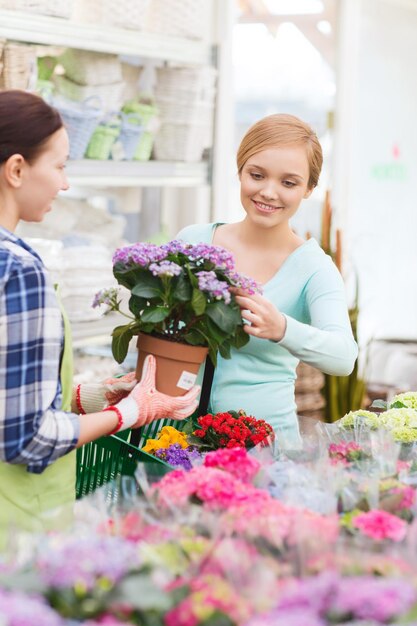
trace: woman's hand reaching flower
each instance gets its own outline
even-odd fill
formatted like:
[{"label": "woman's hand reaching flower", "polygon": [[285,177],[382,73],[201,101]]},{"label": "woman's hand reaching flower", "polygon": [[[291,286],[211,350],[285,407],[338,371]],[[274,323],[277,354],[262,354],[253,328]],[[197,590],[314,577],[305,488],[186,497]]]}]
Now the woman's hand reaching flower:
[{"label": "woman's hand reaching flower", "polygon": [[230,290],[235,294],[236,300],[241,309],[242,317],[247,323],[243,326],[246,333],[253,336],[278,342],[284,337],[286,329],[286,317],[267,299],[258,293],[251,294],[241,289],[230,288]]}]

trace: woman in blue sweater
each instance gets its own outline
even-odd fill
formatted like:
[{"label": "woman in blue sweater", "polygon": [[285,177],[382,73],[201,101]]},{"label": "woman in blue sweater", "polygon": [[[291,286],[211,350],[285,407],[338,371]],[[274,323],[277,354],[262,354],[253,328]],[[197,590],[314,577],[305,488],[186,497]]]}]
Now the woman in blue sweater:
[{"label": "woman in blue sweater", "polygon": [[230,361],[219,357],[214,376],[209,406],[212,412],[241,408],[258,418],[263,418],[271,424],[284,444],[291,447],[299,441],[299,434],[294,391],[297,364],[301,360],[328,374],[347,375],[352,371],[358,352],[351,330],[342,277],[330,257],[326,255],[314,239],[304,240],[292,231],[290,221],[304,198],[308,198],[318,182],[322,164],[322,149],[315,133],[306,123],[291,115],[277,114],[261,119],[248,130],[238,149],[237,160],[242,205],[246,214],[242,221],[234,223],[197,224],[184,228],[177,237],[191,243],[204,242],[224,247],[233,254],[237,271],[250,276],[263,286],[263,295],[249,295],[240,291],[237,297],[250,339],[249,343],[238,351],[234,350]]}]

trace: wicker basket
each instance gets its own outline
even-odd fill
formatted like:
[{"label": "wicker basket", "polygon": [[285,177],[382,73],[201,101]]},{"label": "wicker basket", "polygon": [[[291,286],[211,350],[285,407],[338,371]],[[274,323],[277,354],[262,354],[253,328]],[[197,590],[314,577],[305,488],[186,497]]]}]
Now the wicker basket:
[{"label": "wicker basket", "polygon": [[201,160],[205,149],[207,145],[208,127],[204,124],[182,124],[164,123],[161,126],[155,138],[154,147],[154,155],[157,160],[179,161],[190,162],[197,162]]},{"label": "wicker basket", "polygon": [[143,70],[143,66],[135,66],[124,62],[121,63],[122,71],[122,80],[124,85],[123,96],[123,102],[128,102],[126,101],[132,100],[138,97],[139,91],[139,80],[141,76]]},{"label": "wicker basket", "polygon": [[97,107],[98,102],[97,98],[91,98],[82,103],[78,103],[57,97],[53,100],[53,104],[59,111],[63,120],[69,136],[70,144],[70,150],[69,159],[82,159],[85,153],[92,135],[103,115],[102,109]]},{"label": "wicker basket", "polygon": [[7,89],[17,89],[24,90],[35,87],[37,74],[37,64],[36,49],[34,46],[11,42],[7,42],[4,47],[3,52],[3,69],[1,75],[1,82],[0,87]]},{"label": "wicker basket", "polygon": [[211,125],[213,117],[214,108],[213,104],[202,101],[191,103],[187,101],[170,98],[158,98],[156,102],[159,110],[162,123],[194,124],[197,123]]},{"label": "wicker basket", "polygon": [[118,83],[95,85],[80,85],[64,77],[59,75],[54,77],[58,92],[67,98],[76,101],[81,102],[93,96],[98,97],[105,111],[110,111],[119,110],[122,104],[122,99],[124,86],[122,82]]},{"label": "wicker basket", "polygon": [[76,4],[74,12],[75,19],[82,22],[100,24],[122,28],[140,30],[144,27],[148,8],[150,0],[119,0],[115,3],[114,0],[76,0]]},{"label": "wicker basket", "polygon": [[210,0],[151,0],[146,23],[146,29],[159,34],[196,39],[208,39],[209,35],[208,29],[210,12]]},{"label": "wicker basket", "polygon": [[108,85],[114,83],[119,83],[123,81],[122,64],[117,55],[107,54],[75,49],[68,49],[60,56],[59,60],[65,71],[66,78],[80,85]]},{"label": "wicker basket", "polygon": [[19,11],[27,13],[33,13],[64,18],[69,19],[72,15],[75,0],[0,0],[0,9],[5,9]]},{"label": "wicker basket", "polygon": [[297,368],[297,378],[295,384],[295,399],[298,413],[307,416],[319,419],[323,419],[322,410],[325,405],[325,400],[320,391],[323,387],[324,383],[324,376],[322,372],[307,364],[300,362]]},{"label": "wicker basket", "polygon": [[179,67],[164,67],[156,69],[157,80],[155,93],[159,97],[173,97],[186,100],[189,102],[200,101],[212,102],[214,99],[217,74],[217,70],[210,66],[202,66],[193,68]]}]

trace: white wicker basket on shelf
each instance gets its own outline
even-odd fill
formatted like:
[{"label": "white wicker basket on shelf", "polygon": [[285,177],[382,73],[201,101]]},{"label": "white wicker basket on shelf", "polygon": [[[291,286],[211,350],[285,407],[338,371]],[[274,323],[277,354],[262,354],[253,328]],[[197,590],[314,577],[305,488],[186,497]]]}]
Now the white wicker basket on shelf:
[{"label": "white wicker basket on shelf", "polygon": [[155,158],[159,160],[194,162],[201,161],[204,150],[207,146],[207,142],[209,131],[207,124],[183,124],[163,123],[160,128],[155,138],[153,150]]},{"label": "white wicker basket on shelf", "polygon": [[169,123],[189,124],[197,123],[210,125],[213,117],[214,108],[214,104],[203,101],[191,102],[183,100],[179,100],[174,98],[163,98],[156,96],[156,102],[162,123],[170,122]]},{"label": "white wicker basket on shelf", "polygon": [[122,68],[122,78],[124,86],[123,93],[123,103],[134,99],[138,96],[139,90],[139,79],[141,75],[143,70],[143,66],[134,66],[124,62],[121,64]]},{"label": "white wicker basket on shelf", "polygon": [[98,85],[122,82],[123,78],[122,71],[122,64],[117,55],[106,54],[102,53],[68,48],[60,57],[59,61],[64,68],[66,78],[80,85]]},{"label": "white wicker basket on shelf", "polygon": [[81,102],[92,96],[97,96],[100,100],[105,111],[111,111],[118,110],[121,106],[123,102],[123,94],[124,84],[121,82],[102,85],[80,85],[68,79],[64,76],[57,75],[54,79],[57,87],[57,91],[65,97],[75,101]]},{"label": "white wicker basket on shelf", "polygon": [[139,30],[144,28],[148,8],[150,0],[117,0],[117,3],[112,0],[76,0],[76,4],[74,12],[74,16],[77,21],[99,24],[103,24],[120,28]]},{"label": "white wicker basket on shelf", "polygon": [[35,85],[36,81],[37,67],[37,63],[36,50],[34,46],[11,42],[7,42],[4,47],[2,60],[3,68],[0,78],[0,87],[6,89],[20,89],[25,90]]},{"label": "white wicker basket on shelf", "polygon": [[160,94],[163,98],[169,95],[174,95],[179,98],[184,98],[189,101],[194,100],[200,100],[211,101],[214,99],[217,74],[217,70],[209,66],[201,66],[197,67],[162,67],[156,69],[157,78],[156,87],[156,94]]},{"label": "white wicker basket on shelf", "polygon": [[14,10],[16,11],[28,13],[33,13],[69,19],[72,15],[75,0],[0,0],[0,9]]},{"label": "white wicker basket on shelf", "polygon": [[152,32],[167,35],[196,39],[207,39],[209,35],[208,31],[210,8],[209,0],[151,0],[146,25],[146,29]]}]

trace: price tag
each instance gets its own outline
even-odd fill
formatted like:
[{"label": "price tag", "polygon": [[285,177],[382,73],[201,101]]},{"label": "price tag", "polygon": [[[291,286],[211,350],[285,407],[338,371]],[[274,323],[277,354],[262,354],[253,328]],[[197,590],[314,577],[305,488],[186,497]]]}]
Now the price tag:
[{"label": "price tag", "polygon": [[195,383],[197,376],[196,374],[187,371],[183,371],[178,381],[176,386],[182,389],[188,390],[192,388],[192,387]]}]

